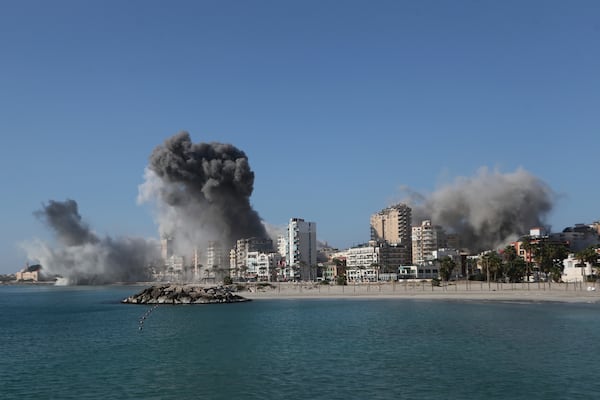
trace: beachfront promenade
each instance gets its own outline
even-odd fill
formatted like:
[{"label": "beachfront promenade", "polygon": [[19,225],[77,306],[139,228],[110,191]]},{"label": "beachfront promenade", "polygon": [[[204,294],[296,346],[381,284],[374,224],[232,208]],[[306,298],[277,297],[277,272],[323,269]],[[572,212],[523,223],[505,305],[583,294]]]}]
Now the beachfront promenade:
[{"label": "beachfront promenade", "polygon": [[325,285],[313,283],[272,283],[268,286],[261,284],[248,284],[248,289],[238,294],[250,299],[273,298],[330,298],[409,298],[453,300],[483,300],[528,301],[594,302],[600,302],[600,283],[553,283],[543,282],[505,283],[470,281],[464,281],[443,283],[439,286],[433,286],[430,282],[406,281],[398,282],[350,283],[344,286],[336,285]]}]

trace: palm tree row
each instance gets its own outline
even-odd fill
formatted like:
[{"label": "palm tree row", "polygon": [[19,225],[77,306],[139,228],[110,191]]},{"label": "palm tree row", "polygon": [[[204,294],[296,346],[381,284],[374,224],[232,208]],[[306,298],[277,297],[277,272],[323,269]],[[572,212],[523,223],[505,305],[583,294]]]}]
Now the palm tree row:
[{"label": "palm tree row", "polygon": [[[511,282],[520,282],[529,279],[532,274],[540,274],[555,282],[560,282],[563,271],[563,261],[567,258],[569,253],[568,249],[564,244],[548,242],[533,242],[527,237],[522,243],[522,248],[526,251],[525,258],[519,257],[514,246],[508,246],[500,252],[492,251],[483,255],[480,261],[483,273],[486,275],[487,281],[495,281],[499,280]],[[598,266],[598,254],[595,247],[591,246],[574,255],[582,264],[586,262],[594,266]]]}]

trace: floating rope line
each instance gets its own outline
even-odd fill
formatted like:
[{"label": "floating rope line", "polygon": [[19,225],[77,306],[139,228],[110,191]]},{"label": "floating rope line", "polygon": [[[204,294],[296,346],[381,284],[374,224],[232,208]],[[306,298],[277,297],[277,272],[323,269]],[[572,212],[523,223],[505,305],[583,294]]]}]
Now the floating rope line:
[{"label": "floating rope line", "polygon": [[158,304],[156,304],[149,309],[140,317],[139,324],[139,331],[141,331],[143,330],[144,322],[150,315],[158,306]]}]

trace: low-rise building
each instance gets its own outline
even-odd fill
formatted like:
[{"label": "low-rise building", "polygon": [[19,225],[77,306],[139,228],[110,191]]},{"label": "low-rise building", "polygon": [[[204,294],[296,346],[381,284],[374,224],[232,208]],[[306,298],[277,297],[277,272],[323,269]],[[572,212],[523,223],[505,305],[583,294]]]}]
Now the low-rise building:
[{"label": "low-rise building", "polygon": [[255,251],[247,253],[245,262],[246,270],[244,273],[246,279],[266,282],[275,281],[277,276],[277,272],[281,258],[279,254],[274,252],[266,253]]},{"label": "low-rise building", "polygon": [[378,282],[378,269],[373,267],[365,268],[350,268],[346,267],[346,277],[348,282]]},{"label": "low-rise building", "polygon": [[416,279],[439,279],[439,266],[432,262],[433,263],[427,263],[417,266],[417,275]]},{"label": "low-rise building", "polygon": [[584,282],[588,276],[591,276],[593,272],[592,265],[586,262],[584,263],[577,259],[574,254],[569,254],[568,258],[563,261],[563,272],[561,278],[563,282]]},{"label": "low-rise building", "polygon": [[27,266],[15,274],[17,281],[31,281],[36,282],[42,279],[40,275],[42,267],[38,264],[35,265]]}]

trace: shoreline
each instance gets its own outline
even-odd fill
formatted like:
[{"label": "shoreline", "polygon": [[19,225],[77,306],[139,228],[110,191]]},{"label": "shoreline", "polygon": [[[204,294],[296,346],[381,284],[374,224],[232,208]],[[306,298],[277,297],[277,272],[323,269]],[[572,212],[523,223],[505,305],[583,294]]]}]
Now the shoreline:
[{"label": "shoreline", "polygon": [[465,301],[548,302],[579,303],[600,303],[600,291],[594,283],[553,283],[549,285],[545,283],[493,283],[489,285],[485,282],[467,282],[463,281],[441,286],[433,286],[428,282],[376,283],[351,284],[344,286],[330,285],[287,283],[273,283],[269,286],[257,284],[247,284],[247,290],[238,290],[238,294],[251,300],[270,299],[395,299]]},{"label": "shoreline", "polygon": [[[430,281],[404,281],[395,282],[351,283],[345,286],[329,285],[307,282],[238,283],[232,292],[249,300],[276,300],[329,299],[393,299],[416,300],[468,301],[540,302],[583,303],[600,303],[600,282],[554,283],[541,282],[519,283],[491,283],[476,281],[456,281],[444,283],[440,286],[432,286]],[[216,287],[219,283],[132,282],[130,283],[114,283],[100,286],[123,286],[144,287],[167,284],[182,285],[190,285],[202,287]],[[3,282],[1,286],[54,286],[54,282]]]}]

